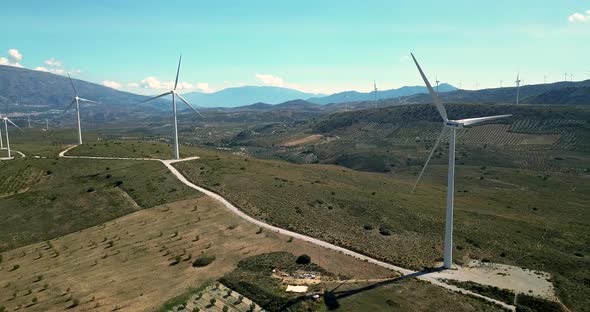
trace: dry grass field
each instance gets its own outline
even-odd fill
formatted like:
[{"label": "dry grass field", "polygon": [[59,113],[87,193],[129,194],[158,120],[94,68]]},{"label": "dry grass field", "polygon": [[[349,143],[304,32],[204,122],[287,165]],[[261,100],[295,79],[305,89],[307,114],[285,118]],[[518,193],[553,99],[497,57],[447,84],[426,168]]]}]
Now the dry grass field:
[{"label": "dry grass field", "polygon": [[[241,259],[261,253],[283,250],[295,254],[308,253],[329,271],[357,278],[379,278],[395,276],[393,272],[296,240],[291,241],[286,237],[265,231],[260,232],[259,228],[239,219],[208,198],[204,197],[141,210],[115,220],[52,240],[23,247],[2,253],[2,262],[0,266],[0,304],[9,310],[22,309],[33,311],[64,310],[80,311],[84,310],[109,311],[120,309],[129,311],[154,310],[167,300],[208,280],[215,279],[232,270]],[[190,261],[203,254],[217,257],[211,264],[203,268],[193,268]]]}]

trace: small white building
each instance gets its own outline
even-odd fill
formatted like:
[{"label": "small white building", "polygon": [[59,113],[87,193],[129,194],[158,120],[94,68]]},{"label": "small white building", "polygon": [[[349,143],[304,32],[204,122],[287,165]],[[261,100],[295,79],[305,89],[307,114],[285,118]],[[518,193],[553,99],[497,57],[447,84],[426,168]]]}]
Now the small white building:
[{"label": "small white building", "polygon": [[307,292],[308,288],[308,286],[302,286],[292,285],[288,285],[286,291],[288,292],[303,293]]}]

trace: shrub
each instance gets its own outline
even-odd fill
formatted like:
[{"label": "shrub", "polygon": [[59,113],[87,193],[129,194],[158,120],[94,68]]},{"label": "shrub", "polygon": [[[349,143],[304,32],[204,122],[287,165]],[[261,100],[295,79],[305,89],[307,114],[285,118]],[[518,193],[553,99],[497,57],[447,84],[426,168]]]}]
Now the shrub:
[{"label": "shrub", "polygon": [[223,312],[227,312],[229,310],[228,306],[224,306],[222,309]]},{"label": "shrub", "polygon": [[123,183],[123,181],[119,180],[117,180],[114,184],[115,187],[118,187],[122,185]]},{"label": "shrub", "polygon": [[379,228],[379,232],[380,234],[385,236],[389,236],[391,235],[391,231],[383,226]]},{"label": "shrub", "polygon": [[181,257],[182,256],[179,255],[175,256],[174,260],[168,265],[173,266],[177,264],[181,261]]},{"label": "shrub", "polygon": [[12,269],[9,271],[14,271],[20,268],[20,265],[18,264],[14,264],[16,265],[13,265]]},{"label": "shrub", "polygon": [[364,226],[363,224],[363,228],[366,230],[373,230],[373,226],[369,224],[365,224]]},{"label": "shrub", "polygon": [[79,304],[79,299],[73,299],[71,303],[67,308],[70,309],[78,306]]},{"label": "shrub", "polygon": [[95,188],[91,187],[87,189],[87,192],[90,193],[95,191]]},{"label": "shrub", "polygon": [[215,256],[202,256],[195,259],[192,264],[193,267],[204,267],[210,264],[216,259]]},{"label": "shrub", "polygon": [[261,227],[260,226],[256,233],[257,234],[261,234],[263,232],[263,228]]},{"label": "shrub", "polygon": [[301,254],[303,255],[298,256],[296,260],[296,262],[297,264],[306,265],[310,263],[311,261],[311,257],[305,254]]},{"label": "shrub", "polygon": [[213,298],[209,300],[211,301],[210,302],[211,306],[214,306],[217,300],[214,298]]}]

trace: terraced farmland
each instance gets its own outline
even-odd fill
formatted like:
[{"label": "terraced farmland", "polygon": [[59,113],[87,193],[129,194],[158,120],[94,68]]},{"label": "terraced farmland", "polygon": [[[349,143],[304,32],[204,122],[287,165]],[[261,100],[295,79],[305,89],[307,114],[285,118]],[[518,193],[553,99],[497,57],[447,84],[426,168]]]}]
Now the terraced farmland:
[{"label": "terraced farmland", "polygon": [[0,197],[10,195],[24,191],[29,187],[37,183],[45,176],[45,172],[38,168],[30,166],[26,166],[28,167],[18,169],[17,171],[12,174],[2,174],[3,179],[0,180]]}]

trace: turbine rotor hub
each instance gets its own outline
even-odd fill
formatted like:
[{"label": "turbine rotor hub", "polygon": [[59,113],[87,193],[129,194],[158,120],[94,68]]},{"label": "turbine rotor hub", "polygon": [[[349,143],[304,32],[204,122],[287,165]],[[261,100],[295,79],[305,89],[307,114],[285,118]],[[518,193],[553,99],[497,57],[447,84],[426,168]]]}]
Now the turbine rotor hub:
[{"label": "turbine rotor hub", "polygon": [[444,124],[446,127],[453,128],[460,128],[458,129],[464,128],[464,126],[463,124],[452,120],[449,120],[444,123]]}]

